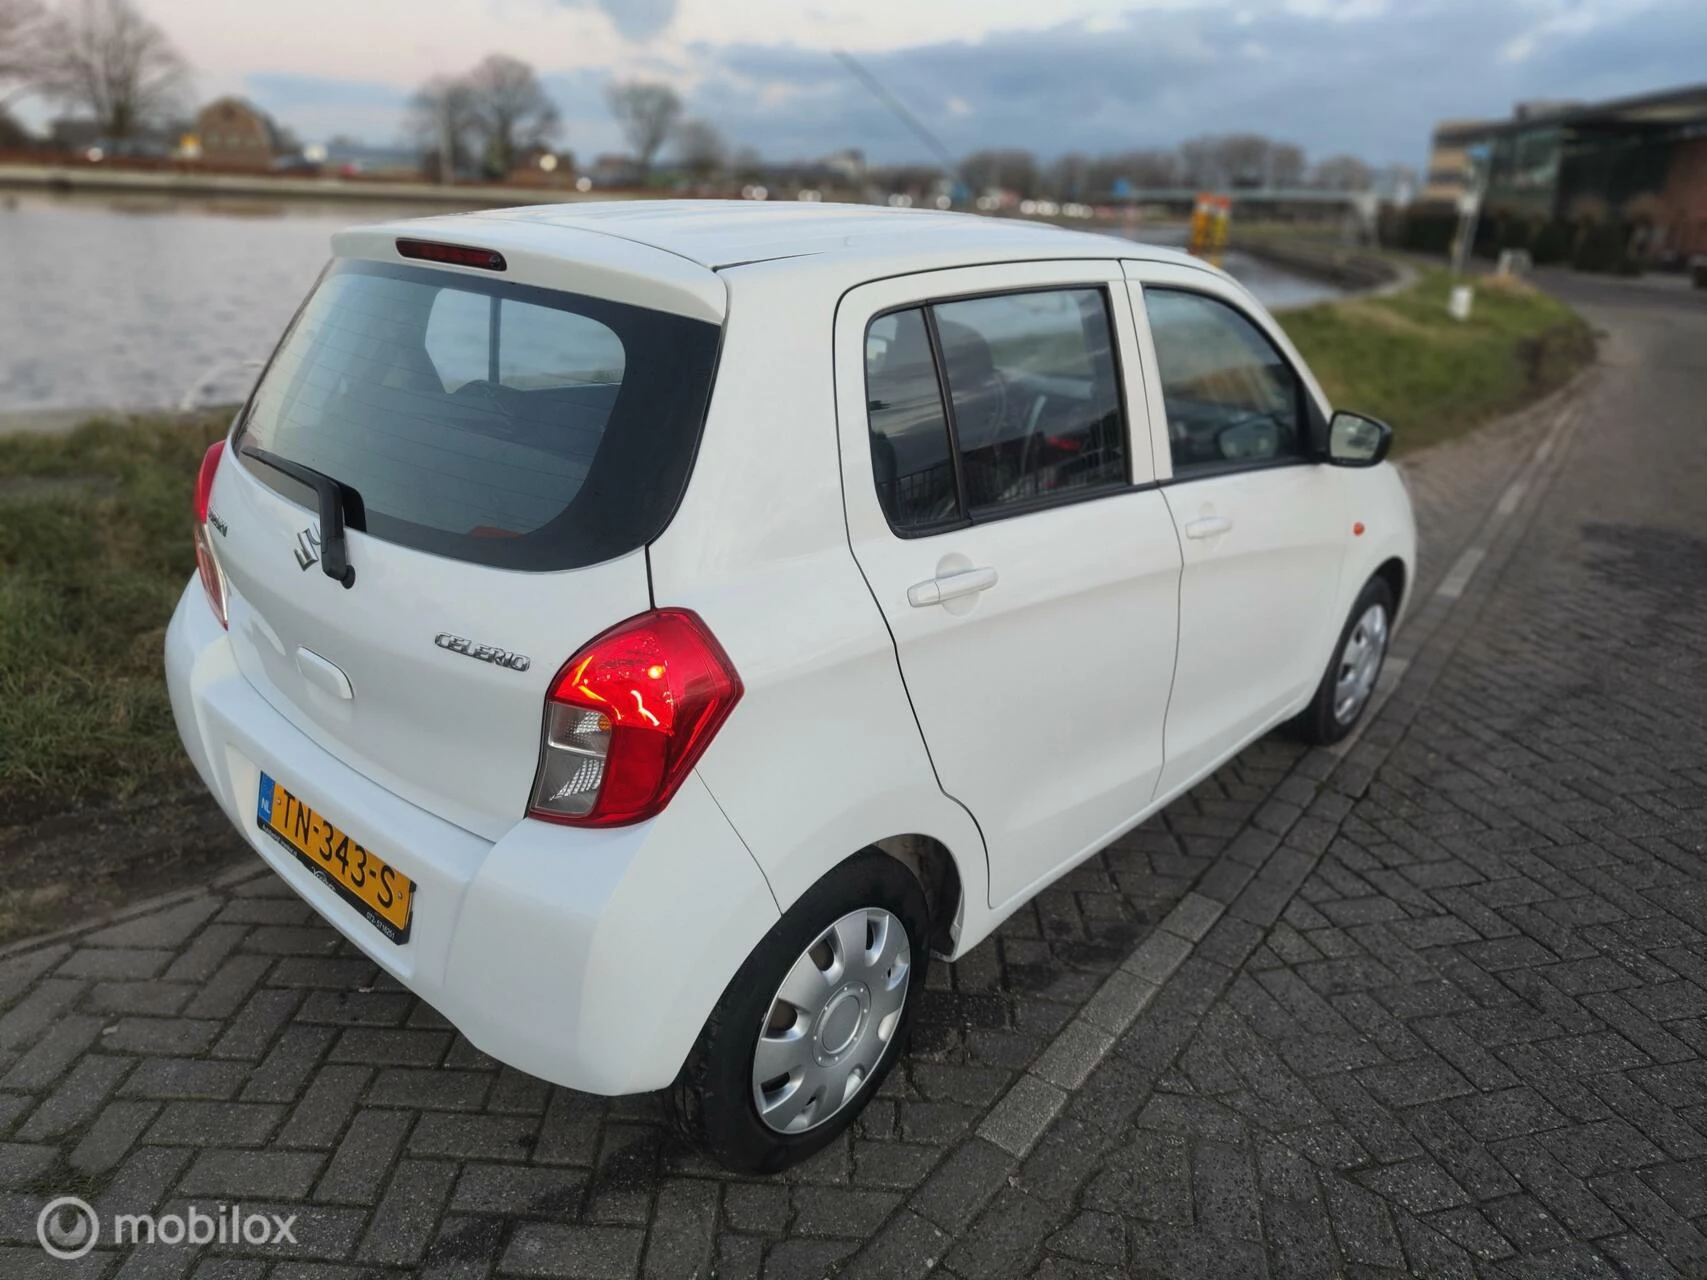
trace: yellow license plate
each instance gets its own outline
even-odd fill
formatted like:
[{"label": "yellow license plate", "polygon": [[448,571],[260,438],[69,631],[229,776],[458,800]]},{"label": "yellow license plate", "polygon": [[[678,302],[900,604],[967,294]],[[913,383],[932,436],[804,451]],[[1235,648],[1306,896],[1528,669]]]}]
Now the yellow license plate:
[{"label": "yellow license plate", "polygon": [[409,939],[415,883],[366,849],[263,772],[260,776],[256,815],[259,827],[276,840],[393,943],[402,944]]}]

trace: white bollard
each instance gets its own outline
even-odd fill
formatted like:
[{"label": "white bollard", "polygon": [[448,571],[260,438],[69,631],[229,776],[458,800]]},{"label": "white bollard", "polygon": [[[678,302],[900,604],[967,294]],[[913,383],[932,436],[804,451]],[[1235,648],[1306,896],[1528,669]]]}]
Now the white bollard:
[{"label": "white bollard", "polygon": [[1472,286],[1465,284],[1453,286],[1449,297],[1448,311],[1453,320],[1466,321],[1470,318],[1473,295]]}]

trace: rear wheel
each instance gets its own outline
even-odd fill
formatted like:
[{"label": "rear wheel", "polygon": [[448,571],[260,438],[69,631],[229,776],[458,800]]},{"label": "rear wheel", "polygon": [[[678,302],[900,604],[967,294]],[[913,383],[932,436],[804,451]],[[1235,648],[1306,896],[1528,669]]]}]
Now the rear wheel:
[{"label": "rear wheel", "polygon": [[670,1093],[679,1127],[720,1162],[740,1172],[774,1172],[819,1151],[852,1122],[900,1055],[928,963],[929,912],[919,882],[902,864],[873,849],[846,860],[807,892],[773,927],[730,982]]},{"label": "rear wheel", "polygon": [[1304,739],[1322,746],[1342,740],[1362,718],[1372,698],[1387,653],[1395,604],[1391,587],[1383,578],[1371,578],[1360,594],[1341,633],[1333,659],[1324,673],[1311,705],[1293,722]]}]

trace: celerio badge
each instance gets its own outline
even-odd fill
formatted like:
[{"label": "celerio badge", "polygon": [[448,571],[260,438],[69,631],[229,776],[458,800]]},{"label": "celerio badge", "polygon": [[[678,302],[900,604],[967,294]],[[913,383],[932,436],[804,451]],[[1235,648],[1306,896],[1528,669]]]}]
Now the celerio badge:
[{"label": "celerio badge", "polygon": [[465,638],[440,632],[435,638],[435,644],[446,650],[519,672],[526,672],[531,667],[531,660],[525,655],[482,644],[477,644]]}]

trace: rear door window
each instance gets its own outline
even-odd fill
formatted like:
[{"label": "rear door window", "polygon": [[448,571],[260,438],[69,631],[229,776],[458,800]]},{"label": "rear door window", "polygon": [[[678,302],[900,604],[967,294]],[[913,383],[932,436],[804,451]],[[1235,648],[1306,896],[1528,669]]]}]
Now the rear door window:
[{"label": "rear door window", "polygon": [[1102,290],[1040,290],[946,302],[933,307],[950,395],[966,500],[972,517],[1004,506],[1126,484],[1127,469],[1111,328]]},{"label": "rear door window", "polygon": [[[652,540],[666,524],[685,486],[709,394],[719,333],[715,325],[624,304],[423,268],[351,260],[335,263],[293,323],[251,401],[237,439],[326,473],[359,492],[369,535],[459,559],[523,569],[567,569],[615,557]],[[246,462],[255,477],[312,510],[313,495],[276,469]]]},{"label": "rear door window", "polygon": [[866,332],[867,407],[874,476],[879,498],[892,529],[910,535],[1127,486],[1126,434],[1106,292],[1099,288],[1071,288],[984,295],[886,313],[872,320]]}]

